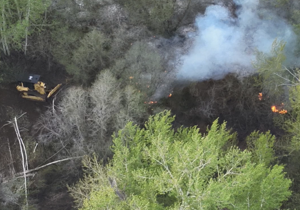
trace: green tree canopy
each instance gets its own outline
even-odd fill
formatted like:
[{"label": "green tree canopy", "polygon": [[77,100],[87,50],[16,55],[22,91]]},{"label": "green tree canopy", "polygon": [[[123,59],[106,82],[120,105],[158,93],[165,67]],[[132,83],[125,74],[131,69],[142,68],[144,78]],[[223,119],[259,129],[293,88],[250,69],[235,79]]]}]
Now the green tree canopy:
[{"label": "green tree canopy", "polygon": [[[174,119],[169,112],[163,112],[149,118],[143,129],[129,123],[113,137],[114,146],[112,147],[114,154],[112,161],[105,168],[95,160],[88,159],[84,161],[88,174],[70,191],[82,210],[93,209],[221,209],[225,208],[232,209],[275,209],[280,207],[282,202],[292,194],[289,190],[292,181],[284,177],[283,166],[276,165],[272,166],[268,165],[271,159],[274,138],[270,135],[255,133],[247,140],[252,143],[251,151],[246,150],[242,151],[233,145],[235,141],[235,135],[226,130],[226,123],[219,125],[216,120],[205,135],[201,135],[196,127],[172,129],[172,123]],[[88,193],[86,197],[81,196]],[[257,137],[258,142],[254,143]]]},{"label": "green tree canopy", "polygon": [[65,27],[53,32],[52,37],[55,41],[55,46],[52,50],[52,53],[59,63],[65,66],[66,70],[69,74],[74,76],[75,81],[78,81],[82,83],[89,84],[93,81],[99,71],[104,69],[108,65],[109,47],[109,39],[105,37],[105,35],[99,31],[95,30],[90,31],[85,34],[75,30],[68,27]]},{"label": "green tree canopy", "polygon": [[115,64],[110,70],[118,77],[122,78],[124,82],[128,84],[133,85],[139,90],[147,94],[148,97],[154,94],[162,80],[161,80],[163,73],[164,68],[163,67],[163,62],[161,57],[159,53],[153,49],[145,42],[140,42],[138,41],[133,44],[131,48],[127,51],[123,59],[117,60]]},{"label": "green tree canopy", "polygon": [[283,89],[282,87],[289,85],[291,83],[290,79],[289,74],[283,67],[283,63],[285,62],[286,58],[284,50],[285,48],[285,42],[281,41],[274,40],[271,51],[270,53],[265,53],[257,51],[256,54],[256,60],[253,64],[254,68],[256,68],[261,78],[261,83],[259,83],[264,91],[270,95],[278,95],[282,93]]},{"label": "green tree canopy", "polygon": [[288,119],[285,120],[282,124],[283,127],[287,133],[287,135],[286,135],[290,141],[290,144],[288,149],[290,152],[295,151],[299,151],[300,149],[300,136],[299,132],[300,128],[300,95],[299,93],[300,89],[300,85],[299,85],[292,87],[289,89],[289,93],[291,108],[290,114]]},{"label": "green tree canopy", "polygon": [[50,1],[34,0],[2,0],[0,4],[0,36],[1,50],[6,54],[10,54],[10,48],[19,49],[24,48],[26,53],[27,42],[27,36],[39,27],[39,23],[42,23],[42,15],[46,10],[49,5]]}]

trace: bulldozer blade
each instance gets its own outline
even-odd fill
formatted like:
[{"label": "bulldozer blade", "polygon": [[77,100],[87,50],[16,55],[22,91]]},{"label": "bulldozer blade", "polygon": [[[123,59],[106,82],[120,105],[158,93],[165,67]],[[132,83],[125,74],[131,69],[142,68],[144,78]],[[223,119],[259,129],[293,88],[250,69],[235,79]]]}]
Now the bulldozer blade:
[{"label": "bulldozer blade", "polygon": [[23,98],[35,101],[40,101],[44,102],[46,100],[44,98],[36,96],[28,96],[22,95],[22,99]]},{"label": "bulldozer blade", "polygon": [[48,93],[47,98],[51,97],[62,85],[63,84],[59,84]]}]

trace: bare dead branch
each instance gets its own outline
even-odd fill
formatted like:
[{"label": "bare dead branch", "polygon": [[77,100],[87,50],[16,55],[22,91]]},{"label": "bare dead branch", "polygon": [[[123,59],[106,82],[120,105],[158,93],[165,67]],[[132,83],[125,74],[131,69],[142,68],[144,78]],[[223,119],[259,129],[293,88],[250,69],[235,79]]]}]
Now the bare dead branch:
[{"label": "bare dead branch", "polygon": [[[20,134],[20,133],[17,121],[17,117],[15,117],[14,120],[14,122],[12,122],[17,138],[19,143],[20,151],[22,159],[23,175],[24,180],[24,184],[25,198],[26,206],[28,209],[28,199],[27,182],[26,172],[28,169],[28,162],[26,149],[24,143]],[[25,113],[22,114],[22,115],[18,117],[18,119],[24,115]]]},{"label": "bare dead branch", "polygon": [[11,167],[11,170],[13,177],[15,173],[15,169],[13,164],[14,160],[13,159],[11,150],[9,142],[9,139],[7,139],[9,154],[10,154],[11,164],[10,162],[9,167]]},{"label": "bare dead branch", "polygon": [[298,82],[300,82],[299,78],[288,69],[289,68],[284,67],[284,69],[290,73]]},{"label": "bare dead branch", "polygon": [[[47,164],[43,165],[39,167],[36,167],[36,168],[25,171],[25,174],[40,170],[41,169],[54,164],[62,162],[69,160],[78,159],[78,158],[82,158],[84,156],[81,156],[77,157],[72,157],[59,160],[51,162]],[[20,172],[15,175],[20,175],[24,172]]]}]

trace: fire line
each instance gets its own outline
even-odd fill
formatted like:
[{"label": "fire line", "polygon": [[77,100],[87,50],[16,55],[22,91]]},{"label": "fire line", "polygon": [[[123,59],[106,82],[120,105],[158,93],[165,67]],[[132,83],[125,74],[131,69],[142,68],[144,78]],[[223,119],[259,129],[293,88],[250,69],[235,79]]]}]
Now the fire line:
[{"label": "fire line", "polygon": [[276,109],[278,108],[274,105],[272,106],[271,107],[272,112],[282,114],[286,114],[287,112],[288,111],[284,109],[278,110],[280,109]]},{"label": "fire line", "polygon": [[261,100],[262,100],[263,95],[261,94],[263,93],[259,93],[258,95],[258,99]]}]

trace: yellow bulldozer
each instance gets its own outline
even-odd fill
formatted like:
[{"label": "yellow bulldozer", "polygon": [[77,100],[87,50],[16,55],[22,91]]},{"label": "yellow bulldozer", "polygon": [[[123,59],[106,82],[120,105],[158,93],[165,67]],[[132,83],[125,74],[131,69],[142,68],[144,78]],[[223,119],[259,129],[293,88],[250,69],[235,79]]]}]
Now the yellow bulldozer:
[{"label": "yellow bulldozer", "polygon": [[49,89],[46,88],[46,84],[43,82],[39,81],[40,77],[40,75],[32,74],[26,74],[28,75],[23,75],[19,80],[17,85],[16,88],[21,94],[22,98],[23,98],[36,101],[40,101],[44,102],[54,94],[56,93],[58,89],[63,85],[59,84],[54,87],[55,88]]}]

